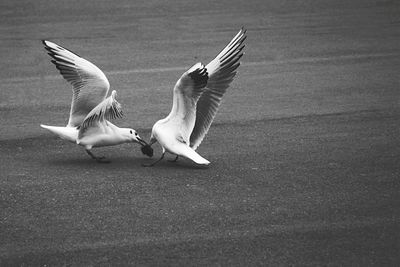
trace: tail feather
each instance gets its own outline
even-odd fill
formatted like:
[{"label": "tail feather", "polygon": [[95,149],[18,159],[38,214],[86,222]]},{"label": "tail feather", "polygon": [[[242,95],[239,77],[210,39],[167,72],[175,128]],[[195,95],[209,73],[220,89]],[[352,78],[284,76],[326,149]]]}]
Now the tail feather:
[{"label": "tail feather", "polygon": [[195,151],[191,148],[186,145],[183,145],[180,150],[182,156],[186,157],[190,159],[196,163],[202,165],[209,165],[210,163],[209,161],[201,156]]},{"label": "tail feather", "polygon": [[48,130],[61,138],[75,143],[77,139],[78,135],[78,130],[74,127],[67,127],[51,126],[40,124],[40,128],[41,127]]}]

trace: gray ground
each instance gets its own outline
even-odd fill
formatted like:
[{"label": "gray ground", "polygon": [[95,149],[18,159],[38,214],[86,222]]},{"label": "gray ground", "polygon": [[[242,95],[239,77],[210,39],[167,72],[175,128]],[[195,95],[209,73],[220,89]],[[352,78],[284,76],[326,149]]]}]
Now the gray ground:
[{"label": "gray ground", "polygon": [[[399,69],[400,65],[400,4],[396,1],[281,1],[277,0],[219,1],[99,1],[9,1],[0,2],[0,53],[1,57],[0,118],[0,265],[220,265],[395,265],[399,261],[400,149],[399,129],[400,117]],[[213,126],[198,152],[213,163],[207,168],[198,168],[185,159],[172,163],[164,161],[153,168],[143,168],[140,164],[152,161],[141,154],[138,144],[97,149],[93,152],[113,160],[111,164],[98,164],[89,158],[81,147],[58,139],[39,127],[40,123],[62,125],[66,124],[71,96],[70,87],[57,72],[42,47],[40,39],[49,39],[67,47],[95,63],[106,73],[127,115],[115,124],[134,127],[147,140],[154,122],[168,114],[171,106],[172,87],[183,71],[199,60],[207,64],[243,25],[248,29],[246,53],[238,75],[227,93]],[[156,147],[156,158],[161,151]]]}]

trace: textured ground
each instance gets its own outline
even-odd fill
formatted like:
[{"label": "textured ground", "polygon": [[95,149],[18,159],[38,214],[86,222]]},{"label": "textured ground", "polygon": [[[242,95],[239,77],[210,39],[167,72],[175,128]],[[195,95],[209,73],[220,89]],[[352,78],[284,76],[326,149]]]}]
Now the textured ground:
[{"label": "textured ground", "polygon": [[[171,4],[163,1],[37,1],[2,1],[0,5],[0,53],[1,57],[0,88],[0,265],[185,265],[360,265],[397,265],[400,246],[400,138],[400,78],[400,5],[395,1],[260,1],[176,1]],[[106,73],[127,115],[115,124],[134,127],[147,140],[154,122],[168,114],[171,104],[172,87],[183,71],[199,60],[206,63],[214,57],[243,25],[248,29],[246,53],[239,74],[228,91],[214,124],[198,152],[213,163],[207,168],[198,168],[187,160],[171,163],[164,161],[152,168],[143,168],[140,164],[152,161],[142,156],[138,146],[128,144],[94,151],[111,159],[112,164],[97,164],[79,147],[56,138],[39,127],[39,123],[62,125],[66,123],[71,95],[69,86],[56,71],[42,47],[40,39],[49,39],[67,47],[96,64]]]}]

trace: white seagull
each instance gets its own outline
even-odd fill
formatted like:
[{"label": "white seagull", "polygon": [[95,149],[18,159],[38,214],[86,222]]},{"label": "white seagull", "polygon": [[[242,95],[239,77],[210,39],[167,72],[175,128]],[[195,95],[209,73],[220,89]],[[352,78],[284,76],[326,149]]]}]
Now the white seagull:
[{"label": "white seagull", "polygon": [[90,62],[70,51],[50,41],[42,40],[43,43],[49,55],[53,58],[52,62],[60,72],[63,77],[72,84],[72,89],[73,93],[69,119],[68,123],[66,127],[49,126],[41,124],[40,126],[50,131],[63,139],[73,142],[84,147],[86,151],[92,158],[101,163],[110,162],[103,157],[97,157],[90,151],[94,147],[109,146],[132,142],[136,142],[144,146],[148,144],[141,139],[135,130],[128,128],[120,128],[110,122],[109,119],[121,118],[123,114],[120,103],[116,101],[116,90],[112,91],[109,97],[107,96],[110,86],[108,79],[100,69]]},{"label": "white seagull", "polygon": [[184,73],[177,82],[173,90],[173,102],[172,109],[167,117],[156,122],[153,126],[149,146],[151,145],[158,141],[162,147],[162,153],[161,158],[151,164],[143,166],[149,167],[162,160],[166,152],[176,155],[175,161],[181,156],[188,158],[200,165],[207,165],[211,162],[201,156],[195,151],[200,144],[207,133],[216,114],[223,96],[236,74],[236,71],[240,64],[240,59],[243,55],[244,42],[246,38],[246,31],[242,28],[230,42],[209,64],[205,66],[201,63],[197,63]]}]

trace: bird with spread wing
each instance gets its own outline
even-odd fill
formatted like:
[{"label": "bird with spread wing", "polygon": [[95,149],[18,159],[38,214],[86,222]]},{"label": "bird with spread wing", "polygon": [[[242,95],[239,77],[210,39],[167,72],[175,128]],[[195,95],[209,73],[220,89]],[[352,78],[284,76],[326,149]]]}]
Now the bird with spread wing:
[{"label": "bird with spread wing", "polygon": [[158,141],[162,148],[162,154],[160,158],[154,162],[143,166],[150,167],[162,160],[166,152],[176,155],[175,161],[181,156],[188,158],[200,165],[207,165],[211,162],[201,156],[195,151],[203,140],[208,131],[217,112],[223,96],[236,74],[237,69],[240,64],[240,60],[243,55],[244,42],[246,38],[246,30],[242,28],[230,42],[210,63],[205,66],[201,63],[197,63],[184,73],[177,82],[173,90],[173,102],[171,111],[167,117],[156,122],[153,126],[149,145],[142,147],[142,151],[146,149]]},{"label": "bird with spread wing", "polygon": [[71,84],[73,93],[69,119],[67,127],[51,126],[41,124],[40,126],[46,129],[64,139],[75,143],[84,147],[87,153],[98,162],[103,163],[110,162],[103,157],[97,157],[91,151],[92,147],[110,146],[124,143],[135,142],[147,147],[141,150],[149,156],[152,156],[152,150],[148,148],[147,144],[138,134],[134,129],[118,127],[110,122],[111,119],[121,118],[123,114],[120,103],[116,99],[116,92],[114,89],[107,98],[110,87],[109,81],[102,71],[96,66],[90,62],[67,49],[47,40],[42,40],[43,43],[48,53],[52,58],[52,62],[56,67],[64,78]]}]

